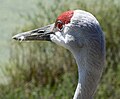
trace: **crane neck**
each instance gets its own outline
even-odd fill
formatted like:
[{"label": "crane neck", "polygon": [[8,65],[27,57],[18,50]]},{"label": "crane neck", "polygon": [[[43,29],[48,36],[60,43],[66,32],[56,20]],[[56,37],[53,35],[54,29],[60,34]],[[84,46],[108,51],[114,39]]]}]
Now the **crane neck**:
[{"label": "crane neck", "polygon": [[[78,66],[78,75],[79,75],[77,88],[76,89],[75,94],[73,99],[93,99],[93,97],[94,95],[99,81],[103,70],[104,64],[104,51],[105,50],[101,51],[101,46],[91,46],[93,47],[88,46],[88,47],[81,48],[79,52],[74,52],[73,54],[75,58],[76,62]],[[102,46],[104,46],[103,44]]]}]

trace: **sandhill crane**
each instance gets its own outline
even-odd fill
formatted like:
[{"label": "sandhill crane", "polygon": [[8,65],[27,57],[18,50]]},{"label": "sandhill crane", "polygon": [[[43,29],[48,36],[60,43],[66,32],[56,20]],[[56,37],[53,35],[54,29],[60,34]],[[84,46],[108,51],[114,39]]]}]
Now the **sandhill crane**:
[{"label": "sandhill crane", "polygon": [[93,97],[97,88],[98,83],[102,74],[103,68],[104,70],[105,52],[105,44],[104,35],[98,21],[97,20],[93,15],[88,12],[81,10],[69,10],[71,11],[67,11],[58,16],[56,20],[53,24],[40,28],[26,32],[17,34],[18,35],[13,36],[13,39],[20,40],[20,41],[35,40],[44,40],[51,41],[68,49],[73,55],[75,59],[78,66],[78,83],[73,99],[93,99]]}]

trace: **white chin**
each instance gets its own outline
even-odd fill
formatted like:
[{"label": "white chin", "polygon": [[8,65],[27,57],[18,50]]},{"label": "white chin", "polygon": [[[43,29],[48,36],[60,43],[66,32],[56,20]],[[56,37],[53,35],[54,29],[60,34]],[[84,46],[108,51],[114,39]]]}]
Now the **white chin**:
[{"label": "white chin", "polygon": [[58,45],[62,46],[66,48],[67,48],[66,44],[65,43],[65,39],[62,34],[61,32],[57,32],[54,34],[50,34],[50,37],[51,41],[52,41]]}]

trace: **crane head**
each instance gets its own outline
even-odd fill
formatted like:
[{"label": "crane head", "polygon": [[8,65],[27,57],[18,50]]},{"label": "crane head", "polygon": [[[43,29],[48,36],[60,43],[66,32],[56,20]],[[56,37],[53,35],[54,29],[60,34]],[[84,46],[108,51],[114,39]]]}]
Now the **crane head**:
[{"label": "crane head", "polygon": [[22,41],[35,40],[45,40],[54,42],[59,45],[63,46],[68,49],[77,48],[83,47],[85,42],[85,37],[90,37],[90,35],[94,35],[95,34],[99,35],[98,31],[100,30],[99,28],[99,24],[95,17],[91,14],[85,11],[79,10],[69,10],[71,11],[67,11],[58,16],[58,17],[55,22],[55,23],[48,25],[44,27],[29,31],[22,33],[16,34],[18,35],[13,36],[13,39]]},{"label": "crane head", "polygon": [[13,39],[22,41],[35,40],[40,40],[38,41],[44,40],[51,41],[68,49],[72,52],[75,58],[78,65],[78,72],[79,74],[78,85],[73,99],[79,99],[76,97],[82,97],[82,99],[92,99],[100,77],[103,70],[104,65],[105,53],[104,38],[102,30],[98,22],[95,17],[91,14],[85,11],[79,10],[72,10],[63,13],[60,15],[58,17],[54,23],[44,27],[33,30],[27,32],[16,34],[18,35],[13,36]]}]

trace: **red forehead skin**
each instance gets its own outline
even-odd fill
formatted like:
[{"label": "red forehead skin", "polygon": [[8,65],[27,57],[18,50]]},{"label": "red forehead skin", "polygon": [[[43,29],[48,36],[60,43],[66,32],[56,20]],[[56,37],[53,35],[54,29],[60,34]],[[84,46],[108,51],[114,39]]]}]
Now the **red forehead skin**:
[{"label": "red forehead skin", "polygon": [[59,16],[58,17],[56,21],[56,23],[59,19],[63,24],[67,24],[71,22],[70,21],[74,13],[74,11],[72,10],[64,12]]}]

